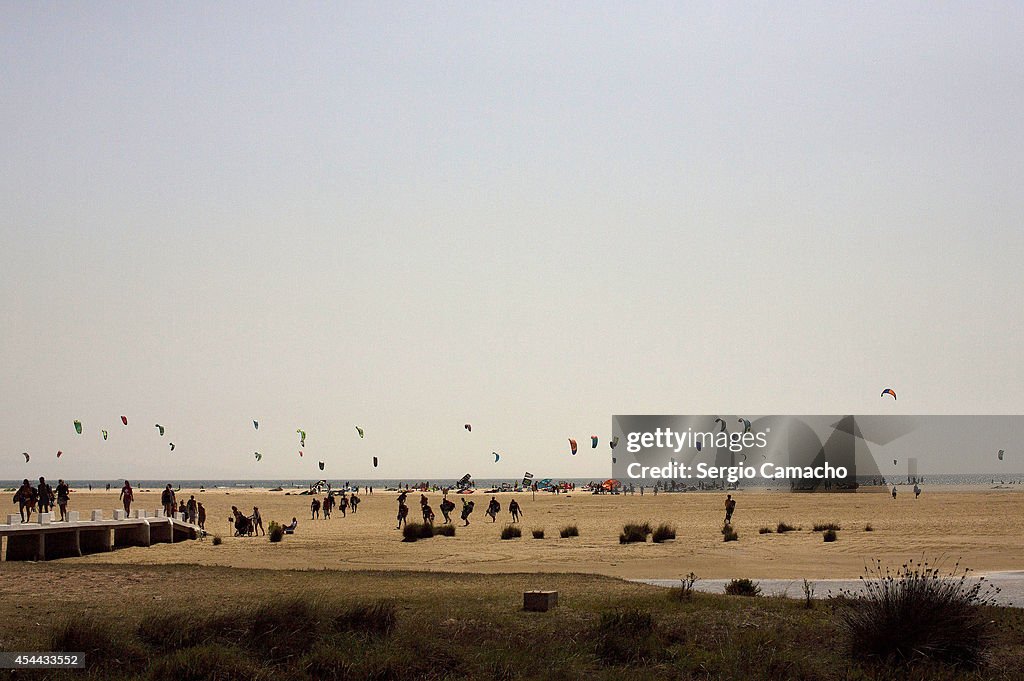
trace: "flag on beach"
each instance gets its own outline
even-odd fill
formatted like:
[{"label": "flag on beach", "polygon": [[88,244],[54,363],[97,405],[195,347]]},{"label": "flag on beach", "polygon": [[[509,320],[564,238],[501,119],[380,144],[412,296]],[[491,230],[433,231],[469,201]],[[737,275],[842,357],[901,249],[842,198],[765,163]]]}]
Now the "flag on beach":
[{"label": "flag on beach", "polygon": [[529,472],[525,472],[523,477],[522,486],[524,487],[528,487],[532,485],[533,474]]}]

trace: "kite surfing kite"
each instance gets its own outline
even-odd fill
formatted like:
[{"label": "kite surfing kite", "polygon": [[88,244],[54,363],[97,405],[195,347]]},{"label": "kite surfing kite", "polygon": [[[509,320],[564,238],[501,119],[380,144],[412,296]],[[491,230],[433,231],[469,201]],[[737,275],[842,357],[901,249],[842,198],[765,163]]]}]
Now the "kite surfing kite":
[{"label": "kite surfing kite", "polygon": [[569,437],[569,441],[571,449],[571,453],[575,456],[577,453],[577,443],[574,439],[570,438]]},{"label": "kite surfing kite", "polygon": [[595,434],[591,436],[592,442],[592,448],[597,448],[598,444],[598,438]]},{"label": "kite surfing kite", "polygon": [[609,443],[610,448],[614,449],[617,445],[619,440],[619,438],[617,435],[613,437]]},{"label": "kite surfing kite", "polygon": [[894,465],[898,465],[898,461],[895,459],[894,458],[893,463]]},{"label": "kite surfing kite", "polygon": [[56,457],[59,459],[62,455],[62,451],[60,450],[58,450],[56,454]]},{"label": "kite surfing kite", "polygon": [[751,422],[745,418],[741,418],[737,421],[744,424],[744,434],[749,433],[751,429]]},{"label": "kite surfing kite", "polygon": [[890,388],[885,388],[882,392],[880,396],[881,397],[883,397],[888,394],[892,396],[895,401],[897,398],[896,394],[894,390]]},{"label": "kite surfing kite", "polygon": [[120,418],[124,426],[127,426],[128,424],[128,420],[126,416],[122,415]]},{"label": "kite surfing kite", "polygon": [[494,457],[494,462],[497,463],[500,459],[500,455],[496,452],[492,451],[492,453]]},{"label": "kite surfing kite", "polygon": [[715,422],[715,423],[719,423],[720,421],[721,425],[720,432],[726,432],[726,427],[727,429],[726,423],[724,419],[720,417],[716,417]]},{"label": "kite surfing kite", "polygon": [[170,451],[172,451],[173,452],[175,448],[175,444],[172,442],[169,443]]},{"label": "kite surfing kite", "polygon": [[471,424],[467,423],[468,424],[464,424],[464,428],[469,432],[472,432],[472,428]]},{"label": "kite surfing kite", "polygon": [[998,452],[998,460],[1002,461],[1004,458],[1005,451],[1001,449]]},{"label": "kite surfing kite", "polygon": [[304,447],[304,446],[306,435],[305,431],[300,429],[295,430],[300,436],[300,446]]},{"label": "kite surfing kite", "polygon": [[74,426],[77,434],[81,435],[82,433],[82,425],[81,421],[76,419],[74,422]]},{"label": "kite surfing kite", "polygon": [[257,451],[257,452],[254,453],[255,457],[255,459],[257,462],[262,460],[262,454]]},{"label": "kite surfing kite", "polygon": [[355,427],[358,433],[360,438],[364,438],[364,432],[363,428],[357,425]]},{"label": "kite surfing kite", "polygon": [[300,458],[304,457],[303,456],[303,451],[301,450],[300,449],[299,454]]},{"label": "kite surfing kite", "polygon": [[702,447],[702,438],[698,438],[697,440],[696,438],[696,447],[697,451],[701,451]]},{"label": "kite surfing kite", "polygon": [[159,424],[155,424],[154,428],[157,428],[161,437],[164,436],[165,430],[163,426]]},{"label": "kite surfing kite", "polygon": [[323,461],[320,461],[319,464],[319,468],[321,471],[324,470],[325,464]]},{"label": "kite surfing kite", "polygon": [[25,452],[23,452],[23,456],[25,457],[25,461],[26,463],[30,461],[30,457],[29,453]]},{"label": "kite surfing kite", "polygon": [[105,430],[101,430],[102,437],[105,442],[108,438],[108,432]]},{"label": "kite surfing kite", "polygon": [[253,420],[254,429],[258,430],[259,426],[259,422],[257,420]]},{"label": "kite surfing kite", "polygon": [[372,459],[374,468],[378,467],[378,457],[374,456]]}]

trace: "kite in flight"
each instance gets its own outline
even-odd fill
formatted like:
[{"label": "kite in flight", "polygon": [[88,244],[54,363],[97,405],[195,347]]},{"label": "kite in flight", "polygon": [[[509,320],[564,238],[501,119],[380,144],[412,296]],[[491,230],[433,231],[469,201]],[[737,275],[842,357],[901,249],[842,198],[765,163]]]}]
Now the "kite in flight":
[{"label": "kite in flight", "polygon": [[303,451],[301,450],[300,449],[299,454],[300,458],[304,457],[303,456]]},{"label": "kite in flight", "polygon": [[575,456],[577,453],[577,443],[574,439],[570,438],[569,437],[569,441],[571,449],[571,453]]},{"label": "kite in flight", "polygon": [[998,452],[998,458],[1001,462],[1004,458],[1005,451],[1001,449]]},{"label": "kite in flight", "polygon": [[164,436],[165,430],[163,426],[159,424],[155,424],[154,428],[157,428],[161,437]]},{"label": "kite in flight", "polygon": [[102,437],[105,442],[108,438],[108,432],[105,430],[101,430]]},{"label": "kite in flight", "polygon": [[724,419],[720,417],[716,417],[715,422],[717,423],[721,422],[721,427],[720,432],[726,432],[726,427],[727,429],[726,423]]},{"label": "kite in flight", "polygon": [[262,454],[257,451],[257,452],[254,453],[255,457],[255,460],[258,462],[262,460]]},{"label": "kite in flight", "polygon": [[702,447],[702,438],[698,438],[696,441],[696,447],[697,451],[701,451]]},{"label": "kite in flight", "polygon": [[496,452],[491,451],[494,457],[494,462],[496,463],[499,461],[500,457],[500,455]]},{"label": "kite in flight", "polygon": [[751,422],[745,418],[741,418],[737,421],[744,424],[744,434],[749,433],[751,429]]},{"label": "kite in flight", "polygon": [[82,433],[82,425],[81,421],[76,419],[74,422],[74,426],[77,434],[81,435]]},{"label": "kite in flight", "polygon": [[258,430],[259,426],[259,422],[257,420],[253,420],[254,429]]},{"label": "kite in flight", "polygon": [[128,420],[126,416],[122,415],[120,418],[124,426],[127,426],[128,424]]},{"label": "kite in flight", "polygon": [[360,438],[364,438],[364,432],[363,428],[357,425],[355,427],[358,433]]},{"label": "kite in flight", "polygon": [[25,457],[25,461],[26,463],[30,461],[30,457],[29,453],[25,452],[23,452],[23,456]]},{"label": "kite in flight", "polygon": [[374,456],[373,459],[373,465],[375,468],[378,467],[378,457]]},{"label": "kite in flight", "polygon": [[324,470],[325,465],[323,461],[320,461],[319,464],[319,468],[321,471]]},{"label": "kite in flight", "polygon": [[892,396],[894,400],[898,399],[894,390],[890,388],[885,388],[882,392],[880,396],[883,397],[888,394]]},{"label": "kite in flight", "polygon": [[610,448],[614,449],[615,448],[616,448],[619,441],[619,437],[617,435],[613,437],[609,443]]},{"label": "kite in flight", "polygon": [[56,456],[59,459],[62,455],[62,451],[60,450],[58,450]]},{"label": "kite in flight", "polygon": [[472,432],[472,428],[471,424],[468,423],[464,425],[464,427],[468,432]]},{"label": "kite in flight", "polygon": [[305,431],[300,429],[295,430],[300,436],[300,446],[304,447],[304,446],[306,435]]},{"label": "kite in flight", "polygon": [[595,434],[591,436],[592,442],[592,448],[597,448],[598,444],[598,438]]},{"label": "kite in flight", "polygon": [[175,448],[175,444],[172,442],[169,443],[170,451],[172,451],[173,452]]}]

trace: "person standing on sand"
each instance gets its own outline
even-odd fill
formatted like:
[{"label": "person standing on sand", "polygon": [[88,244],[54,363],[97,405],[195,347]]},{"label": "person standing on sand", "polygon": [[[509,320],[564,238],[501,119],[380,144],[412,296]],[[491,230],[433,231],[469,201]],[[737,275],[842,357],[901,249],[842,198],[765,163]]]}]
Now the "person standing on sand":
[{"label": "person standing on sand", "polygon": [[172,519],[175,511],[175,494],[170,483],[168,483],[161,494],[161,501],[165,516]]},{"label": "person standing on sand", "polygon": [[445,497],[442,501],[440,505],[440,509],[442,513],[444,520],[444,524],[447,524],[451,522],[450,513],[455,508],[455,504]]},{"label": "person standing on sand", "polygon": [[206,511],[204,506],[203,506],[202,502],[197,502],[197,518],[198,524],[201,530],[205,532]]},{"label": "person standing on sand", "polygon": [[[350,502],[349,497],[344,493],[342,493],[338,505],[339,509],[344,517],[347,517],[347,513]],[[353,492],[352,498],[355,499],[356,497]],[[354,512],[354,506],[353,509]]]},{"label": "person standing on sand", "polygon": [[496,516],[499,511],[500,513],[500,503],[498,503],[495,496],[493,496],[489,503],[486,512],[486,514],[492,518],[492,523],[496,522]]},{"label": "person standing on sand", "polygon": [[323,515],[324,519],[330,519],[331,515],[332,508],[334,503],[334,498],[332,494],[328,494],[325,498],[322,505]]},{"label": "person standing on sand", "polygon": [[67,503],[68,505],[70,491],[68,486],[63,479],[59,479],[56,491],[57,504],[60,512],[60,520],[65,522],[68,520],[67,513]]},{"label": "person standing on sand", "polygon": [[37,505],[39,513],[49,512],[52,504],[52,491],[50,487],[45,481],[45,477],[40,477],[37,489]]},{"label": "person standing on sand", "polygon": [[122,502],[126,516],[130,515],[131,505],[133,501],[133,490],[128,480],[125,480],[124,485],[121,490],[119,497]]},{"label": "person standing on sand", "polygon": [[473,511],[474,506],[474,502],[472,501],[467,502],[464,497],[460,497],[463,505],[461,513],[461,518],[464,522],[464,526],[468,526],[470,524],[469,517]]},{"label": "person standing on sand", "polygon": [[266,532],[263,526],[262,519],[259,509],[254,506],[252,518],[253,530],[253,535],[259,535],[260,531],[265,537]]},{"label": "person standing on sand", "polygon": [[318,519],[321,506],[321,504],[318,498],[314,497],[311,502],[311,519]]},{"label": "person standing on sand", "polygon": [[350,505],[352,513],[356,513],[358,505],[361,500],[354,492],[350,499]]},{"label": "person standing on sand", "polygon": [[196,525],[197,523],[198,509],[197,502],[194,495],[190,495],[190,498],[186,505],[187,519],[190,524]]},{"label": "person standing on sand", "polygon": [[894,484],[892,487],[891,494],[893,500],[897,499],[897,488]]},{"label": "person standing on sand", "polygon": [[433,525],[435,520],[435,515],[430,505],[425,503],[421,508],[423,520],[423,523]]},{"label": "person standing on sand", "polygon": [[725,524],[731,524],[732,516],[736,505],[736,501],[732,497],[731,495],[727,495],[727,499],[725,503]]},{"label": "person standing on sand", "polygon": [[518,522],[522,513],[521,507],[517,501],[513,498],[509,505],[509,511],[512,517],[512,522]]},{"label": "person standing on sand", "polygon": [[914,488],[913,490],[915,495],[915,499],[916,499],[920,496],[921,492],[921,487],[915,482]]},{"label": "person standing on sand", "polygon": [[409,510],[407,505],[406,505],[403,500],[399,502],[398,509],[397,518],[398,524],[396,529],[401,529],[403,525],[407,524],[407,518]]}]

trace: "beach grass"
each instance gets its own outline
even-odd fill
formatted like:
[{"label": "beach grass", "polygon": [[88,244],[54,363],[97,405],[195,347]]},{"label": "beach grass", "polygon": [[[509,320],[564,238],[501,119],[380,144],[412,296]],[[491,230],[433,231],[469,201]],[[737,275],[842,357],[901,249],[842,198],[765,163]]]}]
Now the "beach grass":
[{"label": "beach grass", "polygon": [[522,535],[521,529],[517,526],[511,525],[507,525],[502,528],[500,536],[502,540],[507,540],[520,538]]},{"label": "beach grass", "polygon": [[642,524],[634,522],[625,524],[619,536],[619,544],[634,543],[645,543],[649,532],[645,530],[650,528],[649,523]]},{"label": "beach grass", "polygon": [[[841,599],[826,607],[805,609],[802,601],[779,598],[735,598],[692,592],[688,599],[667,598],[664,589],[603,577],[575,574],[472,574],[389,571],[362,572],[254,570],[188,565],[146,566],[47,564],[48,576],[76,597],[61,602],[62,616],[42,619],[37,627],[12,627],[4,633],[5,650],[86,650],[90,670],[55,671],[45,678],[229,679],[395,678],[440,679],[458,678],[689,679],[841,680],[848,679],[961,679],[1016,678],[1024,651],[1024,614],[1020,610],[979,605],[974,613],[994,624],[986,631],[993,639],[975,671],[965,670],[946,660],[914,658],[911,666],[897,665],[850,646],[854,636],[840,618],[863,608]],[[0,612],[10,622],[20,615],[33,565],[6,564],[11,570]],[[540,588],[560,591],[559,606],[546,614],[519,611],[523,591]],[[118,584],[118,589],[92,589],[98,583]],[[195,593],[217,593],[217,598],[196,598]]]},{"label": "beach grass", "polygon": [[542,529],[533,529],[531,532],[534,539],[544,539],[545,535],[545,531],[541,528]]},{"label": "beach grass", "polygon": [[564,538],[579,537],[579,531],[578,526],[574,525],[568,525],[562,527],[560,531],[560,537]]},{"label": "beach grass", "polygon": [[776,533],[781,534],[797,530],[797,528],[785,522],[780,521],[776,528]]},{"label": "beach grass", "polygon": [[657,526],[652,534],[652,543],[662,543],[666,541],[676,539],[676,526],[665,523],[662,523]]}]

